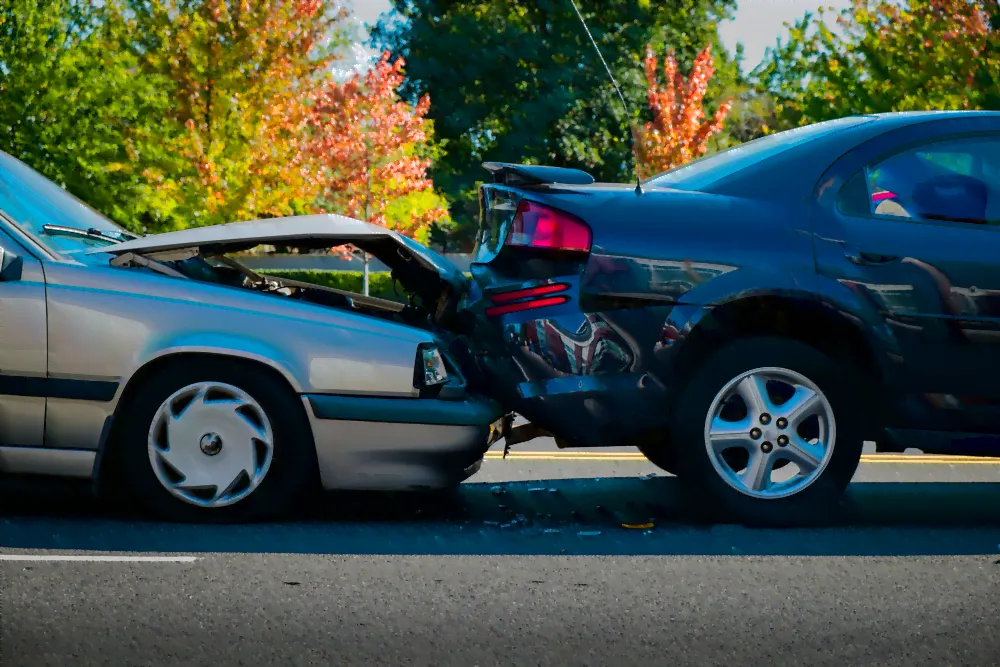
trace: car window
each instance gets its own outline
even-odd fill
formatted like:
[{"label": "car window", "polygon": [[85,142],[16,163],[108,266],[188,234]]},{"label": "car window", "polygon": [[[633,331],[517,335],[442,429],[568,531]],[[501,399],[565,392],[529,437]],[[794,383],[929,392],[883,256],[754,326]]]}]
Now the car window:
[{"label": "car window", "polygon": [[83,261],[86,250],[109,245],[104,241],[71,236],[60,236],[45,234],[42,229],[46,224],[92,229],[102,232],[117,233],[121,231],[120,227],[57,185],[15,158],[0,151],[0,210],[26,233],[30,235],[40,244],[62,255],[70,255]]},{"label": "car window", "polygon": [[978,136],[953,139],[926,144],[907,149],[866,167],[864,171],[868,200],[866,206],[870,215],[926,221],[944,221],[974,224],[1000,224],[1000,136]]},{"label": "car window", "polygon": [[653,177],[645,182],[647,186],[689,190],[699,190],[733,174],[799,145],[844,129],[873,121],[873,117],[853,116],[817,123],[765,136],[729,149],[690,162]]}]

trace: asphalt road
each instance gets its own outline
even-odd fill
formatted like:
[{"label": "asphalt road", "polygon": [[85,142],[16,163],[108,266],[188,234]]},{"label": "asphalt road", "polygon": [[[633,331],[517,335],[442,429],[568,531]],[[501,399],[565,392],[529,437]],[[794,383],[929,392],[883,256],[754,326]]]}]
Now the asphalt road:
[{"label": "asphalt road", "polygon": [[705,525],[677,492],[675,481],[629,451],[559,452],[548,442],[535,441],[505,461],[492,452],[482,471],[451,498],[373,494],[332,494],[300,520],[276,525],[203,527],[152,523],[94,502],[84,490],[6,484],[0,490],[0,667],[59,665],[171,666],[176,665],[767,665],[1000,665],[1000,546],[1000,462],[867,456],[845,502],[821,528],[781,531]]}]

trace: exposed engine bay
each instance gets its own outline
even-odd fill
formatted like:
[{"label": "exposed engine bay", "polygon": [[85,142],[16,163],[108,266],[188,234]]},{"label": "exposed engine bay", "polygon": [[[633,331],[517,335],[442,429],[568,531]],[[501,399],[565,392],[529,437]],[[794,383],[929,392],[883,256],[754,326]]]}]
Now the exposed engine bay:
[{"label": "exposed engine bay", "polygon": [[[384,299],[322,285],[257,272],[247,267],[234,257],[233,248],[215,249],[201,248],[140,255],[128,252],[111,261],[114,266],[138,266],[177,277],[247,289],[324,306],[341,309],[428,329],[451,328],[455,323],[455,314],[461,296],[449,285],[403,256],[406,251],[393,247],[397,261],[390,265],[394,289],[400,300]],[[375,258],[385,260],[372,253]]]}]

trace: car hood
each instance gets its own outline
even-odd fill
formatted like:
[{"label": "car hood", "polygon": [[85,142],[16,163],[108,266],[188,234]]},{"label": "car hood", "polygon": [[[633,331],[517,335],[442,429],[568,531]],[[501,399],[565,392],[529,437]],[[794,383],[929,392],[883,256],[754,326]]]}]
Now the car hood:
[{"label": "car hood", "polygon": [[247,250],[262,244],[291,246],[319,249],[351,244],[369,253],[395,272],[404,284],[408,281],[443,282],[457,290],[464,289],[469,281],[455,264],[440,254],[391,230],[359,220],[332,214],[322,214],[265,219],[201,227],[150,235],[94,250],[88,254],[105,253],[120,255],[128,253],[150,256],[196,252],[202,255],[218,255]]}]

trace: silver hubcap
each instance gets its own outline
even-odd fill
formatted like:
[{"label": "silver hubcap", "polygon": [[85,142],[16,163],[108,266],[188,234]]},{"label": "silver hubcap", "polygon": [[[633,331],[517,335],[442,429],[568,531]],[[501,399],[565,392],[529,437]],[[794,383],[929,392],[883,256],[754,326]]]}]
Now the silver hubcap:
[{"label": "silver hubcap", "polygon": [[833,452],[836,436],[834,415],[829,402],[817,386],[801,374],[785,368],[770,367],[755,369],[742,374],[725,385],[711,404],[705,423],[704,438],[710,460],[721,477],[737,491],[756,498],[771,499],[786,497],[800,492],[818,479],[829,462]]},{"label": "silver hubcap", "polygon": [[148,453],[156,478],[174,496],[186,502],[203,507],[220,507],[233,504],[247,497],[260,485],[267,473],[273,458],[273,438],[271,426],[264,411],[254,399],[241,389],[227,384],[206,382],[190,385],[176,392],[163,402],[155,414],[148,436]]}]

